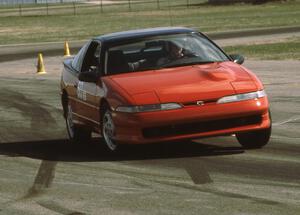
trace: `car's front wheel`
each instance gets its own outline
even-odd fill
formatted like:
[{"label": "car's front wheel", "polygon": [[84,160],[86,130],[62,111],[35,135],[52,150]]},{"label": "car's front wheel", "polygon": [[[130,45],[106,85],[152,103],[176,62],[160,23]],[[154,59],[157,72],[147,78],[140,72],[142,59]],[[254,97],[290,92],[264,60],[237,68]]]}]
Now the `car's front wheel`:
[{"label": "car's front wheel", "polygon": [[91,130],[82,126],[81,126],[74,124],[73,119],[73,113],[72,108],[70,104],[68,104],[68,107],[66,111],[67,113],[65,114],[66,118],[66,125],[69,138],[73,143],[79,144],[87,142],[90,142],[91,138]]},{"label": "car's front wheel", "polygon": [[236,137],[240,144],[245,148],[251,149],[260,148],[266,145],[269,141],[271,134],[271,125],[269,128],[261,130],[253,131],[245,133],[236,134]]},{"label": "car's front wheel", "polygon": [[102,134],[104,141],[105,144],[107,148],[110,152],[117,152],[119,149],[119,145],[114,139],[113,141],[113,137],[115,133],[115,126],[112,117],[111,112],[108,108],[104,110],[104,113],[102,117]]}]

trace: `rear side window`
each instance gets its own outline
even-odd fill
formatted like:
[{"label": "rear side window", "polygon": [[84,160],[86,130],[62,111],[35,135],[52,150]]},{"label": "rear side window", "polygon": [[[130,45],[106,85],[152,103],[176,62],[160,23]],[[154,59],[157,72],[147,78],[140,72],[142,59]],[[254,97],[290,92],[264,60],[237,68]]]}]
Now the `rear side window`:
[{"label": "rear side window", "polygon": [[81,72],[85,72],[95,70],[98,74],[100,70],[100,55],[101,47],[100,43],[96,41],[92,41],[87,49],[83,58],[83,60],[81,68]]},{"label": "rear side window", "polygon": [[88,46],[91,43],[89,42],[83,46],[74,58],[72,64],[73,69],[77,71],[78,73],[81,69],[82,65],[85,53],[86,53],[86,50]]}]

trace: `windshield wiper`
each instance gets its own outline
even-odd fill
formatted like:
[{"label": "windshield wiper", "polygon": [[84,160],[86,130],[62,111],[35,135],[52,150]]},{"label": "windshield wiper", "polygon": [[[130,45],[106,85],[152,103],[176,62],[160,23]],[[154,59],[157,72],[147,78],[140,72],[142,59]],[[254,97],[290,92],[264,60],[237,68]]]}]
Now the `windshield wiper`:
[{"label": "windshield wiper", "polygon": [[198,62],[193,62],[181,63],[177,63],[175,64],[169,63],[158,67],[157,69],[170,68],[182,66],[195,65],[200,64],[198,65],[203,64],[205,64],[217,62],[221,62],[219,61],[196,61]]}]

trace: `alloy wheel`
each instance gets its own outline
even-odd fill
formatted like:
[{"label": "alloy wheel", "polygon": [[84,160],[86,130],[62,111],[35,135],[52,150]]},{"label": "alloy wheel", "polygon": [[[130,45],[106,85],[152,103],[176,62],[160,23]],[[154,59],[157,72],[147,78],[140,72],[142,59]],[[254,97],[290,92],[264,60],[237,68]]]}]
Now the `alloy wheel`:
[{"label": "alloy wheel", "polygon": [[112,119],[110,111],[106,111],[103,117],[103,136],[105,140],[107,146],[111,151],[115,151],[117,149],[117,145],[115,141],[112,139],[114,135],[115,131],[115,127]]}]

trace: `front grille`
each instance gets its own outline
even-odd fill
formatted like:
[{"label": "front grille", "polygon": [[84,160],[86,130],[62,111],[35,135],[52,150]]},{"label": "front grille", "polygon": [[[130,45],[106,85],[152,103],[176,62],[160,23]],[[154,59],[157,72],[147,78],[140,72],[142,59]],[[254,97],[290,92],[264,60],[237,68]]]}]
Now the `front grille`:
[{"label": "front grille", "polygon": [[261,123],[262,119],[263,118],[259,115],[256,115],[252,116],[240,117],[234,118],[230,118],[218,120],[207,121],[203,121],[190,123],[170,125],[166,126],[147,128],[143,129],[143,136],[146,138],[151,138],[164,137],[180,135],[206,132],[234,128],[242,126],[251,125]]},{"label": "front grille", "polygon": [[212,103],[216,103],[218,99],[212,99],[208,100],[202,100],[187,102],[181,103],[185,106],[199,106],[199,103],[198,105],[197,102],[202,102],[202,104],[200,104],[200,105],[204,105]]}]

